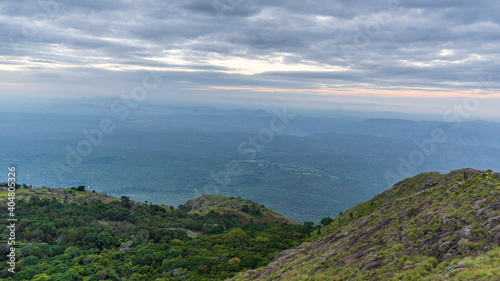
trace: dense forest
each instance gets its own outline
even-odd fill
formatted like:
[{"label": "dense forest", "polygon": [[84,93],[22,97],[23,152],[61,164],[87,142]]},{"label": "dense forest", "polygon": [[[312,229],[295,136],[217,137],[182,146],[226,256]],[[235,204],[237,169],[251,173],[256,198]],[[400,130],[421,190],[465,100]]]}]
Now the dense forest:
[{"label": "dense forest", "polygon": [[[15,211],[17,220],[16,233],[16,274],[7,272],[6,260],[10,249],[6,242],[10,230],[2,228],[2,241],[0,245],[2,268],[0,275],[1,280],[186,280],[222,280],[232,277],[238,272],[245,271],[266,265],[281,251],[298,245],[310,234],[312,223],[299,224],[289,219],[277,218],[268,208],[250,201],[237,198],[217,197],[228,207],[222,208],[210,208],[210,202],[204,202],[205,207],[198,210],[187,204],[175,207],[135,202],[126,196],[117,198],[76,188],[53,189],[49,188],[33,189],[19,188]],[[2,204],[2,218],[7,219],[7,204]]]}]

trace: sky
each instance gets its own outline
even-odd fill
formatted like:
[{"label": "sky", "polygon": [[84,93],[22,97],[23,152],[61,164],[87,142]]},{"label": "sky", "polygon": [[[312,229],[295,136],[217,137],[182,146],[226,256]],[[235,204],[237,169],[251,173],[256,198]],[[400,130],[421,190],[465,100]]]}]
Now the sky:
[{"label": "sky", "polygon": [[223,104],[290,105],[337,110],[387,111],[445,115],[459,114],[469,117],[500,119],[500,24],[500,2],[492,0],[476,1],[454,0],[386,0],[382,1],[288,0],[167,0],[121,0],[109,1],[87,0],[47,0],[33,1],[1,0],[0,8],[0,99],[36,100],[49,98],[122,97],[141,96],[141,100]]}]

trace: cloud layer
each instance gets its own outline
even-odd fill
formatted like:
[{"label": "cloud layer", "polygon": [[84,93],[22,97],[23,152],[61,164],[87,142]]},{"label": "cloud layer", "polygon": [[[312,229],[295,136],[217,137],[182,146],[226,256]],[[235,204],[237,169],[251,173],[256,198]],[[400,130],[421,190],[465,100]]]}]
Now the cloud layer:
[{"label": "cloud layer", "polygon": [[[6,0],[0,3],[0,28],[3,32],[0,45],[0,95],[18,94],[45,97],[62,96],[75,97],[86,96],[117,95],[141,80],[143,71],[156,71],[168,76],[166,84],[158,93],[158,97],[170,98],[182,95],[197,100],[205,93],[210,97],[223,97],[218,92],[239,93],[247,98],[268,88],[270,93],[283,92],[334,95],[346,94],[367,97],[386,95],[421,97],[460,97],[481,88],[479,94],[495,98],[500,80],[500,2],[491,0],[479,1],[452,0],[432,1],[391,0],[379,1],[297,1],[293,0],[269,1],[229,0],[137,1],[58,0],[26,1]],[[480,83],[481,78],[490,80],[487,91]]]}]

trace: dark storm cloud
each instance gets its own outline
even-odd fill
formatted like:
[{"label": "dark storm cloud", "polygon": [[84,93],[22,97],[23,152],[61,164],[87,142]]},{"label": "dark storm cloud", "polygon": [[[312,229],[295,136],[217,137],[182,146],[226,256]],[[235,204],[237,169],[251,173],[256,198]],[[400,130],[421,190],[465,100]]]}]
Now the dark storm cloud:
[{"label": "dark storm cloud", "polygon": [[[165,72],[172,72],[178,81],[189,81],[198,86],[246,86],[312,88],[319,84],[341,84],[353,86],[360,83],[367,83],[376,86],[440,87],[452,91],[472,89],[479,76],[492,75],[497,78],[500,71],[500,3],[496,1],[464,1],[460,0],[424,1],[397,0],[374,1],[334,1],[330,0],[302,1],[295,0],[259,1],[242,0],[134,1],[61,0],[23,1],[5,0],[0,3],[0,27],[3,32],[0,47],[1,65],[13,65],[16,60],[19,67],[26,67],[26,77],[43,79],[45,74],[55,77],[81,77],[83,84],[99,80],[106,74],[114,81],[125,80],[139,68],[160,67]],[[283,69],[265,69],[265,63],[280,60]],[[300,68],[289,70],[288,65],[314,66],[309,71]],[[251,61],[265,62],[261,69],[251,66]],[[223,63],[237,58],[241,65],[230,65]],[[250,73],[238,72],[251,67]]]}]

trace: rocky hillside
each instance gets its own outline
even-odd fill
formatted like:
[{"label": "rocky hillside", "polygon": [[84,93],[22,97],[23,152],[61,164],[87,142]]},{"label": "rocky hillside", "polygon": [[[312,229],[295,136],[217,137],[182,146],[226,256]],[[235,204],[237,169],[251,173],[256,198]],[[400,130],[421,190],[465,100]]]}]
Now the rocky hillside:
[{"label": "rocky hillside", "polygon": [[477,171],[472,169],[456,170],[446,175],[435,172],[425,173],[399,182],[391,189],[367,201],[348,210],[295,249],[286,250],[277,255],[272,263],[265,267],[240,274],[231,280],[497,280],[500,275],[500,174],[490,171]]}]

